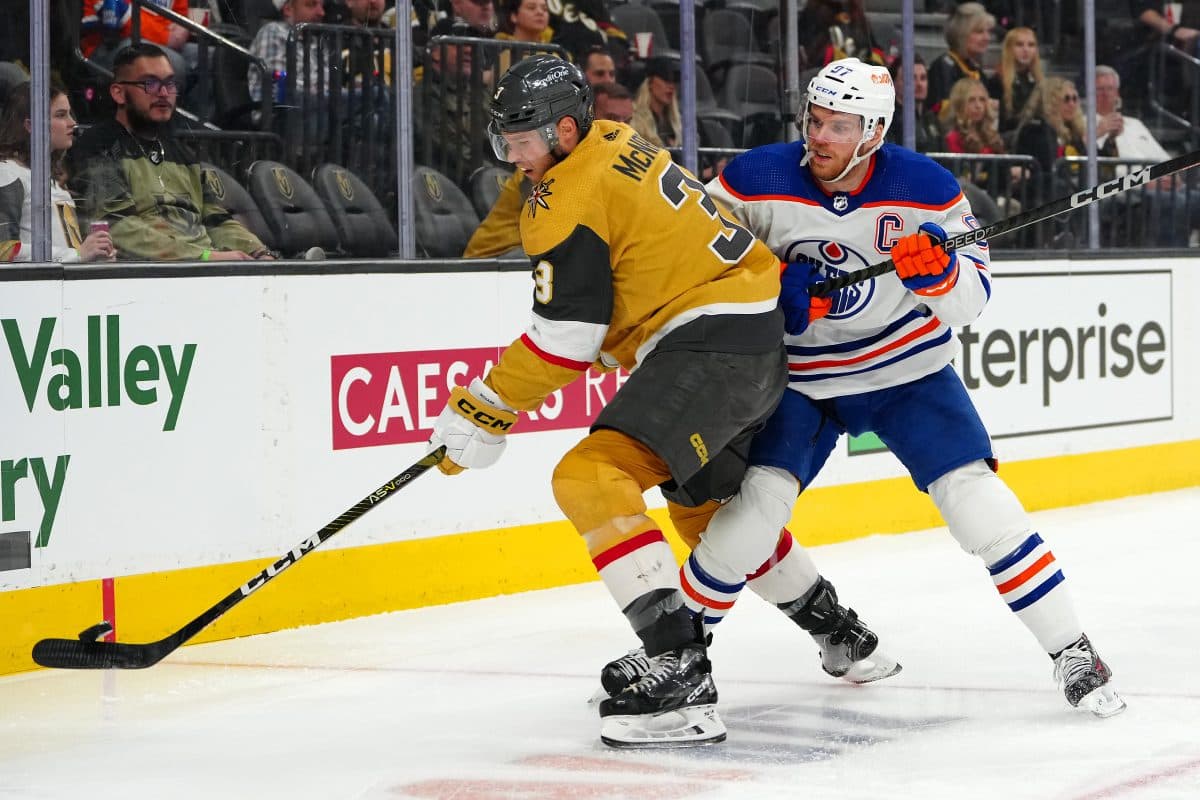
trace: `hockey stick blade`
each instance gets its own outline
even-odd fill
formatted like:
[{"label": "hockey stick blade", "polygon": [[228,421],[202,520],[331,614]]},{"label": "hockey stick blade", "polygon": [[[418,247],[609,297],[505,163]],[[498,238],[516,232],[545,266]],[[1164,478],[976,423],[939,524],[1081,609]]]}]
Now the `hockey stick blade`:
[{"label": "hockey stick blade", "polygon": [[94,638],[110,631],[105,622],[87,629],[76,639],[49,638],[38,641],[32,649],[32,658],[39,666],[64,669],[143,669],[156,664],[244,599],[340,531],[439,463],[445,455],[445,446],[440,446],[375,490],[342,514],[180,629],[159,641],[141,644],[101,641]]},{"label": "hockey stick blade", "polygon": [[[1084,207],[1131,189],[1147,185],[1158,179],[1200,165],[1200,149],[1168,160],[1127,174],[996,222],[991,225],[954,236],[943,243],[943,249],[949,252],[980,241],[993,238],[1052,218],[1075,209]],[[813,284],[808,291],[811,296],[824,297],[847,287],[894,271],[895,265],[891,259]]]}]

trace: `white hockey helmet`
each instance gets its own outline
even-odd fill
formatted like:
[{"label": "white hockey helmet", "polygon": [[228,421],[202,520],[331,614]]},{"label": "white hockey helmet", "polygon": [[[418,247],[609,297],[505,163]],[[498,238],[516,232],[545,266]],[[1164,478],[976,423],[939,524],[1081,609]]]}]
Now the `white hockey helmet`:
[{"label": "white hockey helmet", "polygon": [[887,68],[864,63],[855,58],[845,58],[828,63],[808,84],[806,98],[798,124],[807,144],[810,105],[814,104],[833,111],[857,115],[862,119],[862,134],[859,144],[867,143],[878,130],[882,130],[879,142],[865,153],[856,153],[841,175],[834,180],[840,180],[851,169],[881,146],[894,117],[895,107],[895,89]]}]

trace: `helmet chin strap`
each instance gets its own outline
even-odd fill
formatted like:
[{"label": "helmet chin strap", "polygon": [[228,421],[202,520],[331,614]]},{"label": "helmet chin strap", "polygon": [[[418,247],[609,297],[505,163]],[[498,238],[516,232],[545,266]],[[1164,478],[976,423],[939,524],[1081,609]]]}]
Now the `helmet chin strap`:
[{"label": "helmet chin strap", "polygon": [[[833,184],[843,180],[855,166],[867,159],[882,146],[883,140],[861,155],[858,151],[869,141],[871,135],[866,132],[867,127],[865,118],[863,118],[864,133],[855,149],[855,153],[840,174],[831,179],[817,179],[824,184]],[[805,154],[801,161],[799,166],[807,166],[812,154],[805,134]],[[806,108],[804,115],[802,130],[807,131],[808,112]]]}]

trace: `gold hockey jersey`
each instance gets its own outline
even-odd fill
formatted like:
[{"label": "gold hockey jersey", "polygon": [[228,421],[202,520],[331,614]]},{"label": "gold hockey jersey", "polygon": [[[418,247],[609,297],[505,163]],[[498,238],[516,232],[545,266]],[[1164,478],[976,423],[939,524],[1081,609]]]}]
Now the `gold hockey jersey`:
[{"label": "gold hockey jersey", "polygon": [[780,262],[771,251],[740,226],[722,216],[701,182],[625,124],[596,120],[587,136],[529,192],[520,221],[522,243],[531,260],[534,286],[532,319],[526,333],[506,349],[486,380],[507,404],[520,410],[536,409],[547,395],[575,379],[595,361],[632,370],[657,348],[763,353],[782,341],[782,322],[777,310]]}]

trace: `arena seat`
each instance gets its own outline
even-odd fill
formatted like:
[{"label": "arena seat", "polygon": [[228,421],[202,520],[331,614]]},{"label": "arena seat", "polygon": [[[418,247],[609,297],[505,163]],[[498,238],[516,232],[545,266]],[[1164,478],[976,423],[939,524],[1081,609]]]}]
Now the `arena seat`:
[{"label": "arena seat", "polygon": [[248,188],[265,219],[277,250],[287,257],[303,256],[312,247],[320,247],[328,253],[338,253],[339,243],[337,233],[329,214],[313,187],[291,168],[279,162],[268,160],[259,160],[251,164],[248,173]]},{"label": "arena seat", "polygon": [[341,252],[349,256],[367,258],[388,256],[398,250],[398,236],[385,209],[370,188],[359,177],[340,165],[323,164],[314,168],[313,185],[329,213],[338,237]]},{"label": "arena seat", "polygon": [[428,166],[416,166],[411,183],[414,214],[416,245],[420,256],[434,258],[460,258],[471,236],[480,223],[480,219],[465,193],[445,175]]}]

